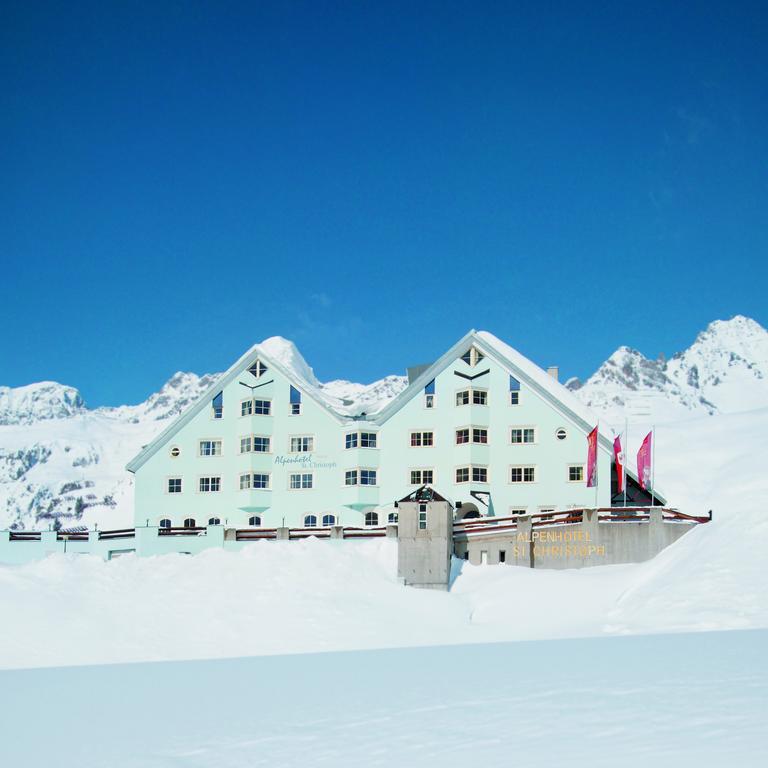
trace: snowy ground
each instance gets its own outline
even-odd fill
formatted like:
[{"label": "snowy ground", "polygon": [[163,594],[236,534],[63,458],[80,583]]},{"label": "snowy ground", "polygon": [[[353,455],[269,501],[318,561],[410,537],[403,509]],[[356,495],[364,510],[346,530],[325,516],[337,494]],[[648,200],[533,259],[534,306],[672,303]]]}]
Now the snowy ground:
[{"label": "snowy ground", "polygon": [[391,650],[227,660],[29,670],[0,672],[0,741],[6,766],[107,766],[119,768],[278,766],[440,768],[472,765],[589,768],[649,766],[732,766],[751,768],[768,764],[765,730],[768,703],[767,631],[752,631]]},{"label": "snowy ground", "polygon": [[257,542],[238,554],[212,550],[195,557],[123,558],[107,563],[89,556],[57,556],[21,567],[0,567],[0,668],[203,658],[583,636],[732,629],[768,628],[768,589],[765,585],[765,554],[768,550],[768,517],[764,512],[768,481],[764,468],[764,436],[768,431],[768,409],[745,414],[711,417],[658,429],[663,487],[685,512],[701,513],[714,508],[714,522],[697,528],[649,563],[551,572],[503,566],[463,566],[449,594],[402,588],[395,578],[395,547],[388,541],[350,542]]}]

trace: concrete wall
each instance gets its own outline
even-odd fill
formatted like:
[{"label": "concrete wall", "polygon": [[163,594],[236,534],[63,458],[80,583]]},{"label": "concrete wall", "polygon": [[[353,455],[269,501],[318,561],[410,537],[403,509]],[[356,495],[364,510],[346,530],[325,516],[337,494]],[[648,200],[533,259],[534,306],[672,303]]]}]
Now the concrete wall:
[{"label": "concrete wall", "polygon": [[[402,578],[407,585],[425,588],[448,589],[450,573],[450,564],[453,546],[453,508],[449,503],[441,501],[429,502],[400,502],[398,508],[398,577]],[[426,509],[426,528],[419,528],[419,517],[422,511]]]},{"label": "concrete wall", "polygon": [[506,564],[537,568],[556,569],[578,568],[601,565],[642,562],[651,559],[694,527],[696,523],[662,521],[662,508],[652,509],[650,521],[634,522],[599,522],[597,511],[585,510],[583,523],[532,528],[531,517],[525,516],[519,520],[518,529],[497,534],[491,532],[469,536],[457,535],[454,545],[455,555],[477,565],[484,563],[491,564],[500,563],[500,552],[504,552]]}]

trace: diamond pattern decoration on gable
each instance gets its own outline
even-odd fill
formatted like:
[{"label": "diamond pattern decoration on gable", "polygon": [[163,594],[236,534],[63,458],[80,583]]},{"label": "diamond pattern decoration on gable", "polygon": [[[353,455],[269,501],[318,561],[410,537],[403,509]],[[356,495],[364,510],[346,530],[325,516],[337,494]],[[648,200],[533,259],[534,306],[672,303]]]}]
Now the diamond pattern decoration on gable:
[{"label": "diamond pattern decoration on gable", "polygon": [[464,353],[461,358],[464,362],[473,367],[477,365],[485,356],[480,350],[473,346]]},{"label": "diamond pattern decoration on gable", "polygon": [[266,365],[261,361],[257,359],[253,364],[248,370],[254,377],[258,379],[266,373],[268,369]]}]

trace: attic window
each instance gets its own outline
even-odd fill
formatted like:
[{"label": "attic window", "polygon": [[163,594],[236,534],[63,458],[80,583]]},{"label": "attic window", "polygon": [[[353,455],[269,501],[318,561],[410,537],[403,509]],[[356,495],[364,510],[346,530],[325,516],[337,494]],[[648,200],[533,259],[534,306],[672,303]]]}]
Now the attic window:
[{"label": "attic window", "polygon": [[290,388],[290,415],[301,415],[301,395],[300,391],[291,385]]},{"label": "attic window", "polygon": [[473,367],[477,365],[485,356],[480,350],[473,346],[472,345],[465,353],[461,358],[464,362]]},{"label": "attic window", "polygon": [[219,419],[223,418],[223,392],[219,392],[212,400],[212,417],[215,419]]},{"label": "attic window", "polygon": [[249,371],[254,377],[258,379],[266,373],[268,369],[264,363],[257,359],[249,369]]}]

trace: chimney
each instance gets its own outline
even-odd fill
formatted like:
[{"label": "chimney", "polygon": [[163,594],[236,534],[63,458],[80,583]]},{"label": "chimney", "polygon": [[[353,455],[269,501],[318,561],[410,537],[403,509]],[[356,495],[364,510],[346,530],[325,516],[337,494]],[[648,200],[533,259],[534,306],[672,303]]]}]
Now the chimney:
[{"label": "chimney", "polygon": [[559,381],[559,366],[549,366],[547,370],[548,375],[552,377],[555,381]]}]

